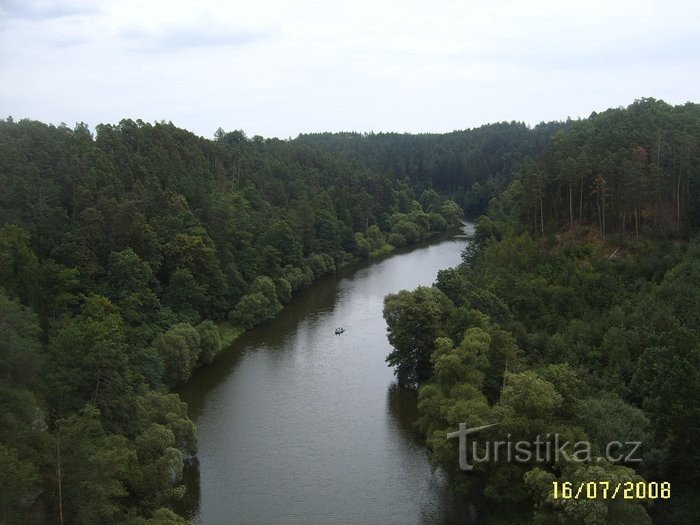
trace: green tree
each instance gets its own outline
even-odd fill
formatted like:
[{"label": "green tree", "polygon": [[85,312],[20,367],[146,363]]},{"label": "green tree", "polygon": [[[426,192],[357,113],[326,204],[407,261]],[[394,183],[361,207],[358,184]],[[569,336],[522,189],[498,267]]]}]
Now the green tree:
[{"label": "green tree", "polygon": [[134,440],[135,451],[140,468],[137,472],[132,482],[136,490],[144,499],[142,505],[147,508],[154,509],[167,505],[181,498],[184,492],[184,487],[180,484],[184,465],[181,452],[177,447],[175,434],[167,427],[157,423],[152,423],[139,435]]},{"label": "green tree", "polygon": [[200,312],[206,309],[205,305],[208,300],[208,296],[207,287],[196,280],[189,269],[185,268],[177,268],[170,277],[168,285],[163,294],[164,303],[166,304],[185,321],[195,323],[201,318]]},{"label": "green tree", "polygon": [[36,387],[39,382],[38,376],[42,359],[40,353],[39,338],[40,332],[36,315],[29,309],[7,298],[5,294],[0,289],[0,324],[3,328],[3,336],[0,340],[0,384],[4,385],[9,388],[29,388]]},{"label": "green tree", "polygon": [[94,295],[87,298],[82,306],[80,315],[70,320],[51,340],[49,346],[49,357],[46,361],[48,386],[54,394],[49,400],[53,408],[60,414],[71,413],[89,402],[97,407],[106,421],[120,425],[128,415],[134,387],[134,376],[129,364],[129,350],[123,321],[116,307],[104,297]]},{"label": "green tree", "polygon": [[446,200],[441,206],[439,210],[440,214],[444,217],[445,221],[450,225],[459,224],[460,217],[462,216],[463,212],[457,203],[451,200]]},{"label": "green tree", "polygon": [[57,503],[66,522],[118,524],[125,521],[125,504],[129,497],[128,485],[134,466],[136,455],[124,436],[106,433],[100,422],[100,412],[93,406],[89,404],[76,414],[58,422],[55,463],[57,482],[60,486]]},{"label": "green tree", "polygon": [[194,425],[187,415],[187,404],[181,401],[177,394],[166,394],[150,391],[138,398],[136,405],[136,415],[140,428],[145,429],[155,423],[162,425],[171,431],[175,437],[175,445],[185,457],[194,455],[196,451],[196,430]]},{"label": "green tree", "polygon": [[255,279],[248,292],[239,302],[236,307],[231,313],[231,319],[244,328],[250,328],[261,322],[267,318],[276,315],[282,307],[278,298],[278,292],[273,280],[265,276],[260,276]]},{"label": "green tree", "polygon": [[142,260],[130,247],[120,252],[113,252],[109,258],[107,282],[109,287],[108,296],[119,308],[121,314],[129,330],[130,339],[133,344],[146,345],[161,330],[162,310],[161,304],[156,294],[150,287],[155,277],[149,264]]},{"label": "green tree", "polygon": [[219,332],[213,322],[208,320],[199,324],[196,328],[199,338],[200,351],[199,358],[202,363],[206,364],[210,364],[221,349],[221,342]]},{"label": "green tree", "polygon": [[[192,305],[201,316],[216,318],[225,307],[224,298],[226,290],[226,283],[217,258],[215,250],[210,240],[199,235],[179,234],[164,246],[163,280],[170,284],[173,274],[178,270],[187,270],[192,277],[192,284],[188,283],[187,290],[196,289],[203,291],[203,300]],[[175,309],[180,305],[175,299],[181,299],[181,297],[170,295],[168,304]]]},{"label": "green tree", "polygon": [[644,500],[633,500],[621,498],[598,498],[592,499],[582,498],[553,498],[553,482],[557,481],[560,487],[567,481],[573,488],[592,482],[602,487],[605,482],[610,487],[622,486],[628,482],[644,482],[643,478],[635,474],[633,470],[606,462],[598,462],[594,464],[568,464],[560,467],[562,473],[559,477],[540,468],[535,468],[524,475],[524,482],[535,501],[535,509],[533,519],[534,523],[571,524],[598,524],[617,523],[621,524],[632,523],[642,525],[651,524],[651,520],[644,507]]},{"label": "green tree", "polygon": [[288,264],[297,265],[301,262],[303,255],[302,245],[298,237],[286,221],[282,220],[275,222],[264,231],[261,240],[261,245],[269,245],[277,250],[280,255],[280,263],[283,267]]},{"label": "green tree", "polygon": [[5,225],[0,228],[0,284],[11,297],[19,299],[26,304],[33,298],[32,285],[36,275],[38,260],[31,247],[29,235],[27,231],[17,225]]},{"label": "green tree", "polygon": [[173,387],[188,380],[199,358],[200,352],[200,337],[196,329],[187,323],[179,323],[172,326],[165,332],[161,334],[155,339],[153,344],[154,348],[160,356],[164,364],[163,382],[167,385]]},{"label": "green tree", "polygon": [[438,289],[427,287],[418,287],[414,292],[403,291],[385,297],[383,314],[388,326],[388,338],[394,349],[387,358],[388,365],[396,367],[395,373],[402,386],[413,387],[430,377],[432,367],[430,357],[434,347],[436,338],[446,335],[447,324],[454,315],[455,309],[450,300]]},{"label": "green tree", "polygon": [[18,523],[22,520],[23,510],[23,500],[31,496],[31,491],[37,489],[39,478],[39,471],[35,465],[28,461],[22,461],[15,450],[0,443],[0,468],[3,473],[3,482],[0,488],[0,519],[4,523]]}]

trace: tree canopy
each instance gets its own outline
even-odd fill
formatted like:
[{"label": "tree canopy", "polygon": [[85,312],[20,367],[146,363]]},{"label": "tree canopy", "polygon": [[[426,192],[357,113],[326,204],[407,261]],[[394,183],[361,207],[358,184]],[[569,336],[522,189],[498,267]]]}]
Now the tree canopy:
[{"label": "tree canopy", "polygon": [[[694,523],[700,520],[698,464],[700,459],[692,444],[700,438],[696,421],[700,413],[700,333],[700,280],[697,196],[700,185],[700,109],[695,103],[675,107],[653,99],[641,99],[630,105],[566,123],[539,154],[524,159],[478,221],[475,238],[458,268],[441,271],[432,290],[424,287],[387,296],[384,313],[393,350],[386,361],[395,368],[400,384],[418,388],[419,428],[426,438],[432,460],[448,471],[456,492],[494,522],[577,523],[668,523]],[[539,436],[589,441],[597,458],[610,442],[641,442],[640,463],[596,460],[581,463],[561,458],[545,463],[481,463],[473,473],[460,471],[457,444],[444,438],[462,423],[475,427],[499,423],[480,434],[486,440],[530,441]],[[553,482],[578,484],[588,482],[671,483],[674,495],[669,499],[553,499]],[[415,305],[439,293],[442,299],[420,309]],[[450,312],[441,323],[432,311]]]}]

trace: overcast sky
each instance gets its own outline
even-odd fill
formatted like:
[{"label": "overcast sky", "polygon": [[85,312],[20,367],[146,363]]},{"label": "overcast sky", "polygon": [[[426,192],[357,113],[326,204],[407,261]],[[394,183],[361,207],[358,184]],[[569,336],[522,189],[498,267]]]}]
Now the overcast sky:
[{"label": "overcast sky", "polygon": [[116,123],[123,118],[170,122],[209,138],[219,126],[228,131],[241,128],[249,135],[286,138],[308,131],[377,131],[444,132],[504,120],[518,120],[534,125],[542,121],[582,117],[609,107],[626,106],[641,97],[661,98],[670,103],[700,102],[700,1],[588,0],[531,1],[407,0],[254,0],[226,2],[222,0],[168,1],[0,0],[0,117],[29,118],[54,123]]}]

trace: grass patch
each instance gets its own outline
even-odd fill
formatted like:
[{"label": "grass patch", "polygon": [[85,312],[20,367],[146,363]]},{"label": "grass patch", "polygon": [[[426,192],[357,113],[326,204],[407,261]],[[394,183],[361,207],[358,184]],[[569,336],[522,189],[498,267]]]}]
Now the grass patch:
[{"label": "grass patch", "polygon": [[217,325],[219,332],[221,340],[221,348],[223,349],[227,347],[237,339],[241,334],[245,332],[245,329],[241,327],[233,325],[227,322],[222,322]]},{"label": "grass patch", "polygon": [[391,253],[396,248],[392,245],[387,243],[385,243],[382,247],[372,251],[370,254],[370,258],[372,258]]}]

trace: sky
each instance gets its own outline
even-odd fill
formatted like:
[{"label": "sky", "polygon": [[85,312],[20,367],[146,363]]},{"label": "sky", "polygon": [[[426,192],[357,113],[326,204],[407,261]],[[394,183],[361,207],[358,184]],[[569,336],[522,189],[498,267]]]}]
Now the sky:
[{"label": "sky", "polygon": [[300,133],[326,131],[447,132],[511,119],[533,125],[546,121],[589,116],[591,112],[629,105],[636,99],[649,96],[674,104],[700,101],[700,3],[696,0],[530,0],[418,0],[245,0],[179,0],[0,0],[0,117],[27,118],[55,124],[85,122],[93,129],[98,123],[117,123],[125,117],[150,122],[167,121],[210,139],[219,126],[226,131],[241,129],[249,136],[292,138]]}]

